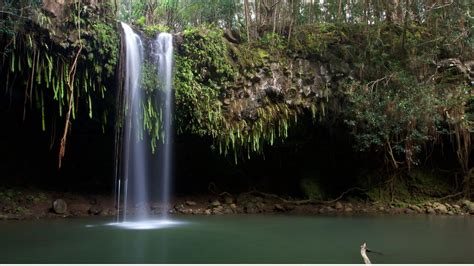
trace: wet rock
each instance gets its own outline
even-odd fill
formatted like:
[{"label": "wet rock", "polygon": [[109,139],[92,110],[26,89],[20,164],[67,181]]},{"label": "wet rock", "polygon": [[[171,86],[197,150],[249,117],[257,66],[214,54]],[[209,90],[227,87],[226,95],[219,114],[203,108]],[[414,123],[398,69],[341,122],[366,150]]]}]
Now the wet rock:
[{"label": "wet rock", "polygon": [[339,202],[336,202],[335,207],[336,210],[340,210],[343,209],[343,204]]},{"label": "wet rock", "polygon": [[279,204],[275,204],[274,206],[274,210],[278,212],[285,212],[286,210],[283,206]]},{"label": "wet rock", "polygon": [[237,205],[233,203],[229,205],[230,208],[234,210],[238,209],[237,208]]},{"label": "wet rock", "polygon": [[414,210],[410,208],[406,208],[404,211],[404,213],[409,214],[413,214],[417,212],[415,211]]},{"label": "wet rock", "polygon": [[53,209],[55,213],[60,214],[65,214],[67,211],[67,203],[62,199],[56,199],[53,203]]},{"label": "wet rock", "polygon": [[447,214],[450,215],[454,215],[454,212],[452,211],[448,211]]},{"label": "wet rock", "polygon": [[451,206],[453,207],[453,209],[457,210],[458,212],[462,209],[461,208],[459,205],[455,204]]},{"label": "wet rock", "polygon": [[349,213],[353,211],[354,210],[350,207],[346,207],[345,210],[346,213]]},{"label": "wet rock", "polygon": [[101,207],[96,205],[92,205],[89,209],[88,212],[89,214],[94,215],[98,215],[102,212],[102,208]]},{"label": "wet rock", "polygon": [[188,206],[193,206],[197,205],[197,203],[193,201],[191,201],[189,200],[184,203]]},{"label": "wet rock", "polygon": [[213,212],[209,209],[206,209],[204,212],[204,214],[209,215]]}]

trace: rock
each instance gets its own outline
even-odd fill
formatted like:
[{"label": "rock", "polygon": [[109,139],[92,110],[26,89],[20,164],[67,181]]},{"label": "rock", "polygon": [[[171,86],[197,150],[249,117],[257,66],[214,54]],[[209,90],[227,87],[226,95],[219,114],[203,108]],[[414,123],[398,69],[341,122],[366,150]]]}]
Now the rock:
[{"label": "rock", "polygon": [[174,208],[175,210],[179,212],[180,211],[185,208],[183,204],[176,204]]},{"label": "rock", "polygon": [[274,206],[274,210],[278,212],[285,212],[286,210],[283,206],[279,204],[275,204]]},{"label": "rock", "polygon": [[257,202],[256,205],[258,212],[264,212],[265,210],[265,204],[262,202]]},{"label": "rock", "polygon": [[218,206],[212,209],[218,211],[221,211],[225,208],[221,205]]},{"label": "rock", "polygon": [[384,211],[386,209],[382,206],[381,206],[377,209],[380,211]]},{"label": "rock", "polygon": [[454,212],[450,211],[448,211],[447,214],[450,215],[454,215]]},{"label": "rock", "polygon": [[53,203],[53,209],[55,213],[60,214],[65,214],[67,211],[67,203],[62,199],[56,199]]},{"label": "rock", "polygon": [[464,202],[463,200],[463,205],[467,213],[474,214],[474,202],[468,201],[470,200],[465,200]]},{"label": "rock", "polygon": [[215,200],[210,203],[210,204],[212,207],[216,207],[221,206],[221,203],[217,200]]},{"label": "rock", "polygon": [[407,214],[412,214],[416,212],[416,211],[410,208],[406,208],[404,212]]},{"label": "rock", "polygon": [[350,207],[346,207],[345,210],[346,213],[352,212],[354,210]]},{"label": "rock", "polygon": [[419,207],[415,205],[409,205],[409,209],[410,209],[417,213],[422,213],[422,209]]},{"label": "rock", "polygon": [[446,206],[440,203],[434,203],[433,205],[435,210],[437,210],[435,211],[441,214],[447,214],[448,212],[448,210]]},{"label": "rock", "polygon": [[222,208],[216,208],[212,209],[212,212],[211,213],[215,215],[222,215],[223,213],[223,209],[221,205],[220,207]]},{"label": "rock", "polygon": [[224,202],[229,205],[233,203],[234,201],[232,197],[228,196],[224,198]]},{"label": "rock", "polygon": [[336,202],[335,207],[336,210],[340,210],[344,208],[343,207],[342,203],[338,202]]},{"label": "rock", "polygon": [[229,205],[230,208],[234,210],[238,208],[237,207],[236,204],[233,203]]},{"label": "rock", "polygon": [[399,214],[404,213],[405,210],[402,208],[398,207],[394,207],[392,208],[391,208],[390,212],[394,214]]},{"label": "rock", "polygon": [[204,212],[204,214],[209,215],[212,213],[210,209],[206,209]]},{"label": "rock", "polygon": [[436,211],[431,207],[427,207],[426,209],[426,213],[429,214],[436,214]]},{"label": "rock", "polygon": [[455,204],[451,206],[456,210],[459,211],[461,210],[461,207],[459,205]]},{"label": "rock", "polygon": [[185,204],[189,206],[193,206],[197,205],[197,203],[193,201],[188,200],[188,201],[185,202]]},{"label": "rock", "polygon": [[88,212],[89,214],[94,215],[98,215],[102,212],[102,208],[101,207],[96,205],[92,205],[89,209]]},{"label": "rock", "polygon": [[233,214],[234,212],[235,211],[231,208],[224,208],[223,213],[226,214]]},{"label": "rock", "polygon": [[335,209],[329,206],[325,209],[329,212],[334,212],[335,210]]},{"label": "rock", "polygon": [[244,207],[244,212],[246,213],[253,214],[258,212],[258,211],[254,203],[250,202],[247,202]]}]

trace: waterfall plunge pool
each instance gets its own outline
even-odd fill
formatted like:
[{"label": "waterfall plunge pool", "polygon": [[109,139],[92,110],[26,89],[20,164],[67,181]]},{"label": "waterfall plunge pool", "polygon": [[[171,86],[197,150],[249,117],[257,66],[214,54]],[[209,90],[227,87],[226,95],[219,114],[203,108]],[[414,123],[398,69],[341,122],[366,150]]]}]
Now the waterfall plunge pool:
[{"label": "waterfall plunge pool", "polygon": [[363,263],[358,249],[362,243],[366,241],[369,248],[382,253],[383,255],[368,253],[373,263],[474,263],[474,217],[422,216],[320,216],[316,217],[302,216],[255,216],[242,215],[238,216],[174,216],[172,221],[177,223],[148,230],[130,230],[125,226],[110,226],[111,221],[101,218],[89,218],[25,221],[0,221],[0,263]]}]

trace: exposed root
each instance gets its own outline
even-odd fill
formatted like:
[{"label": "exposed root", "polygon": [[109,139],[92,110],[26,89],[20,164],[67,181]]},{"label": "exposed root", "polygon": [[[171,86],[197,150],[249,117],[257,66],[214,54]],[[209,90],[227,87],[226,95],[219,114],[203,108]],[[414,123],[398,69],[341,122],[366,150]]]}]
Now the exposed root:
[{"label": "exposed root", "polygon": [[347,194],[353,191],[366,191],[366,189],[363,189],[358,187],[354,187],[345,191],[338,197],[332,200],[326,201],[316,200],[312,199],[298,200],[288,200],[281,197],[277,195],[263,192],[255,190],[244,193],[245,194],[253,194],[260,195],[265,197],[274,198],[283,202],[284,203],[292,204],[296,205],[313,204],[329,204],[334,203],[340,200]]}]

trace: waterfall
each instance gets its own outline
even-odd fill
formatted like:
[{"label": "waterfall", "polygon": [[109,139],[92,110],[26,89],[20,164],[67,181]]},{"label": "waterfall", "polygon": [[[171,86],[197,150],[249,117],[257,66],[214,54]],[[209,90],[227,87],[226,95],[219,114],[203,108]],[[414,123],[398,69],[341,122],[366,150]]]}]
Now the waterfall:
[{"label": "waterfall", "polygon": [[147,188],[148,166],[147,153],[148,145],[143,137],[143,113],[140,105],[144,99],[144,93],[141,84],[141,68],[143,64],[143,44],[140,36],[133,31],[129,25],[122,23],[122,27],[124,32],[125,54],[125,79],[123,97],[124,117],[122,147],[123,186],[121,194],[123,194],[123,207],[122,220],[127,222],[130,207],[129,204],[132,204],[131,209],[135,210],[133,219],[143,220],[147,218],[148,212],[145,207],[148,202]]},{"label": "waterfall", "polygon": [[[165,95],[164,99],[163,122],[164,137],[162,159],[163,161],[161,175],[162,173],[161,198],[163,206],[168,206],[170,202],[170,193],[172,169],[172,157],[173,129],[172,124],[173,110],[174,106],[173,105],[172,82],[173,42],[172,35],[168,33],[160,33],[154,42],[154,44],[156,51],[155,56],[158,72],[158,76],[162,84],[162,89]],[[164,218],[168,217],[165,211],[163,214]]]},{"label": "waterfall", "polygon": [[[173,42],[172,35],[167,33],[160,33],[150,45],[144,45],[141,37],[127,24],[121,23],[123,31],[123,49],[125,60],[121,62],[124,73],[124,80],[123,87],[118,99],[118,109],[119,125],[116,135],[116,185],[117,225],[135,229],[148,229],[169,226],[176,223],[168,220],[167,212],[170,202],[170,192],[172,171],[173,141],[173,129],[172,124],[174,103],[172,87],[173,75]],[[144,104],[148,98],[145,97],[155,97],[156,108],[161,108],[162,115],[161,128],[162,144],[159,148],[160,157],[152,154],[150,143],[150,136],[144,128]],[[150,61],[155,64],[157,71],[158,88],[154,88],[146,93],[143,84],[143,67]],[[160,220],[156,221],[151,220],[151,210],[149,204],[158,192],[162,208]],[[149,186],[155,186],[160,175],[161,179],[159,191]],[[161,167],[158,174],[153,169],[154,164]],[[144,50],[144,46],[152,48]]]}]

